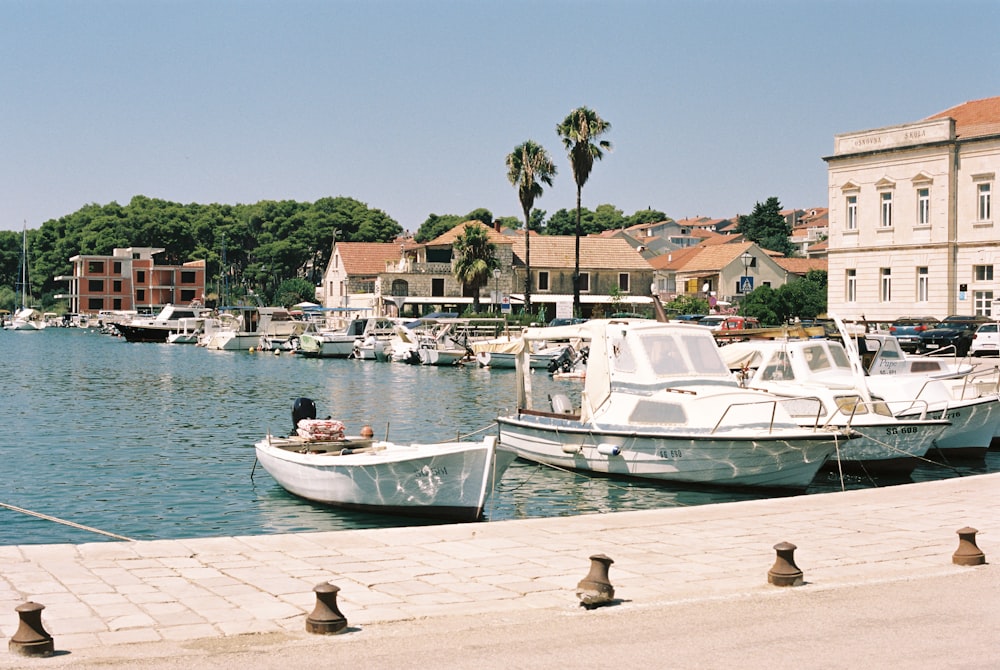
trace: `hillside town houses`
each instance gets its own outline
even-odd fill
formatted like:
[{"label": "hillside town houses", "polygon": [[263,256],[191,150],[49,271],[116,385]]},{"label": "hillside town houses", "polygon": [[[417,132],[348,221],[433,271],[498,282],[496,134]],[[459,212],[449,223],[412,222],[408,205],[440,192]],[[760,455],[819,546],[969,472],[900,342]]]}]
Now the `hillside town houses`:
[{"label": "hillside town houses", "polygon": [[[828,311],[849,319],[888,321],[903,315],[994,315],[993,300],[999,294],[994,278],[1000,243],[992,200],[1000,164],[1000,97],[966,102],[917,122],[835,135],[833,153],[823,158],[827,165],[828,206],[782,211],[791,229],[795,257],[785,257],[744,239],[738,231],[738,218],[689,217],[642,224],[580,238],[580,285],[582,317],[643,310],[656,296],[664,302],[689,294],[704,297],[716,312],[734,312],[743,296],[759,286],[778,288],[814,270],[828,270]],[[525,232],[468,221],[423,244],[408,237],[388,243],[335,242],[316,297],[323,307],[367,311],[382,315],[419,315],[438,310],[463,312],[474,302],[473,290],[454,277],[455,243],[467,226],[484,226],[500,266],[478,291],[479,302],[491,311],[519,310],[524,306],[528,251]],[[73,256],[73,275],[56,278],[69,283],[69,311],[94,314],[103,310],[154,310],[168,303],[187,303],[205,297],[206,273],[204,260],[174,266],[154,263],[162,248],[118,248],[109,256]],[[532,312],[551,318],[572,309],[575,237],[530,234]]]}]

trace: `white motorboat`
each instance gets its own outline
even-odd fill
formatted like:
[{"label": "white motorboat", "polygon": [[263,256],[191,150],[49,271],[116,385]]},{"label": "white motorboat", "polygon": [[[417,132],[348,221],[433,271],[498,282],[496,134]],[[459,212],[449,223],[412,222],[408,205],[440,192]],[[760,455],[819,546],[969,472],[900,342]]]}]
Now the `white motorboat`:
[{"label": "white motorboat", "polygon": [[852,367],[847,353],[840,342],[824,339],[793,340],[749,339],[721,346],[721,352],[729,368],[737,371],[744,386],[763,390],[789,398],[781,404],[803,425],[833,425],[854,430],[860,436],[841,445],[831,461],[847,471],[890,471],[907,474],[915,468],[951,423],[946,419],[916,416],[901,418],[894,416],[893,405],[899,411],[913,407],[910,401],[892,403],[872,400],[862,372]]},{"label": "white motorboat", "polygon": [[208,349],[223,350],[238,350],[247,351],[257,348],[269,350],[277,349],[286,350],[293,348],[290,342],[300,337],[309,326],[308,322],[294,319],[287,309],[280,307],[242,306],[228,308],[220,315],[217,322],[207,323],[198,344]]},{"label": "white motorboat", "polygon": [[574,410],[563,396],[553,397],[551,410],[533,409],[530,373],[524,362],[527,350],[519,357],[517,413],[498,417],[501,444],[514,450],[521,458],[562,468],[677,483],[759,487],[805,488],[842,441],[852,436],[841,429],[801,426],[782,407],[781,398],[767,392],[742,388],[724,363],[711,331],[702,327],[641,320],[592,320],[583,324],[545,329],[528,329],[523,336],[526,340],[563,336],[588,340],[591,348],[580,408]]},{"label": "white motorboat", "polygon": [[896,337],[885,333],[863,333],[854,336],[865,370],[870,375],[920,375],[925,377],[946,378],[957,378],[966,376],[975,370],[975,366],[969,362],[942,356],[910,355],[903,351]]},{"label": "white motorboat", "polygon": [[327,329],[304,333],[300,337],[300,344],[297,353],[308,357],[341,358],[359,357],[360,348],[371,335],[378,340],[385,341],[391,337],[394,331],[394,321],[384,317],[359,317],[351,320],[343,328]]},{"label": "white motorboat", "polygon": [[[502,337],[479,341],[471,344],[471,348],[480,367],[489,367],[495,369],[514,369],[516,365],[516,358],[523,345],[521,337],[503,336]],[[546,342],[538,342],[532,347],[529,357],[529,364],[532,369],[547,369],[570,345],[566,344],[556,345],[550,345]]]},{"label": "white motorboat", "polygon": [[201,306],[200,302],[194,301],[187,307],[183,307],[167,304],[153,317],[136,317],[126,322],[116,322],[111,325],[129,342],[150,342],[165,343],[170,333],[178,331],[182,326],[183,320],[207,316],[210,310]]},{"label": "white motorboat", "polygon": [[[941,376],[941,371],[913,372],[898,370],[893,374],[870,374],[864,377],[872,397],[892,404],[897,417],[906,419],[930,417],[947,419],[951,424],[934,442],[935,447],[945,456],[984,458],[994,436],[1000,428],[1000,381],[995,371],[971,372],[958,376],[949,375]],[[856,340],[837,316],[831,315],[838,327],[848,355],[857,369],[863,369],[861,354]]]},{"label": "white motorboat", "polygon": [[366,437],[343,437],[343,424],[330,420],[318,420],[307,417],[295,421],[297,434],[290,437],[268,437],[255,444],[257,459],[274,480],[292,494],[317,502],[357,510],[401,515],[431,517],[454,521],[474,521],[481,518],[486,499],[515,456],[512,452],[498,448],[496,436],[489,436],[479,442],[448,442],[432,444],[398,444]]},{"label": "white motorboat", "polygon": [[201,335],[204,329],[206,317],[198,317],[196,318],[186,318],[180,319],[180,325],[176,331],[171,331],[167,337],[167,342],[173,344],[198,344]]}]

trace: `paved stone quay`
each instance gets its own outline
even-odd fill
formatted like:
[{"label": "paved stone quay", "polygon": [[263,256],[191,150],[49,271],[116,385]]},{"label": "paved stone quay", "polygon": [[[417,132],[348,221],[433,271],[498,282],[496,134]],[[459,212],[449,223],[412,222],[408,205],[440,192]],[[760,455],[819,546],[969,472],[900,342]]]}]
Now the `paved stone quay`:
[{"label": "paved stone quay", "polygon": [[[611,609],[666,607],[672,603],[719,600],[739,595],[837,588],[991,570],[1000,553],[1000,473],[873,489],[702,506],[572,517],[402,528],[200,539],[0,547],[0,637],[8,641],[18,629],[17,606],[29,601],[44,605],[42,622],[58,653],[136,643],[179,642],[257,633],[309,638],[304,622],[317,603],[314,587],[327,581],[339,587],[337,602],[352,631],[437,617],[508,616],[523,612],[589,615],[576,598],[577,584],[589,574],[592,554],[604,554],[614,561],[607,573],[616,593]],[[794,543],[794,560],[806,585],[784,590],[767,582],[776,559],[775,544]],[[958,529],[977,528],[976,542],[986,557],[986,565],[965,568],[952,562],[960,541]],[[13,655],[0,660],[0,667],[19,667]]]}]

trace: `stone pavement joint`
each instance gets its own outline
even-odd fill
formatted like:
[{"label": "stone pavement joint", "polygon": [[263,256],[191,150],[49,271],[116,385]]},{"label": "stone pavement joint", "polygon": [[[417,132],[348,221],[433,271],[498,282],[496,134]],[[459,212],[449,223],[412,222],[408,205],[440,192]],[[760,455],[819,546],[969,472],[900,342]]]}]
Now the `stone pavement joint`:
[{"label": "stone pavement joint", "polygon": [[[9,638],[18,629],[15,607],[29,600],[43,604],[42,621],[59,651],[144,642],[193,640],[259,633],[304,635],[305,619],[315,606],[314,586],[325,581],[339,586],[338,606],[352,628],[427,617],[500,615],[527,610],[575,611],[578,607],[576,584],[589,573],[591,555],[604,554],[614,560],[608,575],[618,600],[633,608],[803,589],[826,589],[991,568],[988,561],[1000,551],[995,540],[1000,519],[1000,473],[856,491],[699,506],[544,519],[245,537],[0,547],[0,637]],[[784,589],[767,584],[777,543],[795,544],[795,563],[804,573],[804,586]],[[958,529],[973,526],[987,566],[955,566],[951,559],[959,544]]]}]

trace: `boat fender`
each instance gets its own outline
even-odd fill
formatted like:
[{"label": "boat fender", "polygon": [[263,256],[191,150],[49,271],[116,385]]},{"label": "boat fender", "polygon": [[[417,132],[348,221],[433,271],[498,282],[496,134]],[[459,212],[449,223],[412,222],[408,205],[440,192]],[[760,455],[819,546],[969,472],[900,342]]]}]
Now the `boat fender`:
[{"label": "boat fender", "polygon": [[621,453],[621,449],[619,445],[617,445],[606,443],[600,443],[597,448],[599,453],[606,456],[619,456]]},{"label": "boat fender", "polygon": [[581,445],[575,444],[569,444],[565,443],[561,445],[561,450],[565,453],[569,454],[578,453],[581,451]]}]

